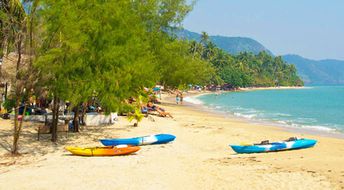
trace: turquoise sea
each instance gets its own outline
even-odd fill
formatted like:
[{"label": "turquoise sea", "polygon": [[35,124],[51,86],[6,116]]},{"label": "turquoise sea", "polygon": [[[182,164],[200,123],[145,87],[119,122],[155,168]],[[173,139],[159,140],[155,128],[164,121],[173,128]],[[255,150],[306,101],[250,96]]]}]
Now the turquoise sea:
[{"label": "turquoise sea", "polygon": [[220,94],[210,94],[188,99],[191,102],[201,104],[208,109],[213,110],[220,111],[228,114],[246,118],[251,120],[277,123],[284,126],[302,129],[309,129],[313,130],[326,131],[331,133],[344,132],[344,86],[310,86],[302,89],[268,90],[245,91],[237,92],[228,92]]}]

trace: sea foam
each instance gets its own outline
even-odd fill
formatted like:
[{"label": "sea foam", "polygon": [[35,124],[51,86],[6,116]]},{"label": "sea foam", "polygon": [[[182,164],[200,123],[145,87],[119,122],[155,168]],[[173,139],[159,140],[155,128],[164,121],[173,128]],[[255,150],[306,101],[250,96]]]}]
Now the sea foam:
[{"label": "sea foam", "polygon": [[240,92],[236,92],[224,93],[220,96],[215,96],[212,94],[204,95],[200,97],[194,97],[189,101],[197,104],[201,104],[209,110],[218,111],[257,122],[261,122],[290,128],[329,132],[330,133],[344,133],[344,96],[339,96],[339,94],[344,94],[344,86],[317,86],[315,87],[307,87],[296,90],[270,91],[253,91],[244,93]]},{"label": "sea foam", "polygon": [[198,105],[202,105],[204,103],[202,101],[196,98],[192,97],[186,97],[185,96],[184,101],[189,103]]}]

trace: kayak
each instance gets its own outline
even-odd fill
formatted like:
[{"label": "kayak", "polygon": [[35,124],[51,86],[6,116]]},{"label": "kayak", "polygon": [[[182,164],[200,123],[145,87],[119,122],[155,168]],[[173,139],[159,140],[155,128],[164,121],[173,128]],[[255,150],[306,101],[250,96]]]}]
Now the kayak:
[{"label": "kayak", "polygon": [[174,135],[166,134],[159,134],[155,135],[145,136],[140,137],[130,138],[126,138],[120,139],[122,138],[106,139],[102,139],[100,140],[103,145],[108,146],[112,146],[125,144],[130,145],[136,146],[143,145],[158,144],[162,144],[167,143],[172,141],[176,138]]},{"label": "kayak", "polygon": [[140,151],[140,147],[135,146],[119,145],[121,146],[117,146],[111,147],[112,146],[104,147],[90,147],[86,148],[74,147],[66,147],[65,149],[72,153],[72,154],[82,156],[114,156],[125,155],[133,153],[138,151],[139,149]]},{"label": "kayak", "polygon": [[280,151],[287,150],[300,149],[313,147],[317,142],[316,140],[310,139],[303,139],[291,138],[285,141],[268,143],[270,142],[267,141],[261,141],[263,142],[259,144],[247,145],[230,145],[231,148],[237,153],[258,153],[267,152]]}]

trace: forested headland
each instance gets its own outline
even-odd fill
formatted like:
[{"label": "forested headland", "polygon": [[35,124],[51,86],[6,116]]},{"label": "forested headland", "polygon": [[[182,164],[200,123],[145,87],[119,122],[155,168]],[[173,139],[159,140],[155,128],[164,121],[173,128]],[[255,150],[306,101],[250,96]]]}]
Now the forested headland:
[{"label": "forested headland", "polygon": [[285,63],[281,56],[274,57],[270,53],[263,51],[257,54],[246,52],[242,52],[237,55],[232,55],[217,47],[209,38],[207,33],[203,32],[199,42],[193,40],[189,42],[190,44],[190,52],[193,57],[197,57],[211,64],[211,65],[215,70],[215,74],[210,82],[213,84],[222,84],[224,83],[229,84],[235,88],[238,87],[265,87],[288,86],[303,86],[303,82],[297,74],[296,66]]}]

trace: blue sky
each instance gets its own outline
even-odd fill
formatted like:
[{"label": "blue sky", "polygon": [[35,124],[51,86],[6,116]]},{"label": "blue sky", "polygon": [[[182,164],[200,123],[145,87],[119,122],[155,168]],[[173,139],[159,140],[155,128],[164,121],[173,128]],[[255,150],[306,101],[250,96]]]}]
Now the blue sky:
[{"label": "blue sky", "polygon": [[196,32],[206,31],[211,35],[235,36],[250,37],[261,43],[276,55],[295,54],[314,59],[326,59],[328,58],[344,60],[344,0],[198,0],[193,10],[185,19],[183,24],[186,29]]}]

